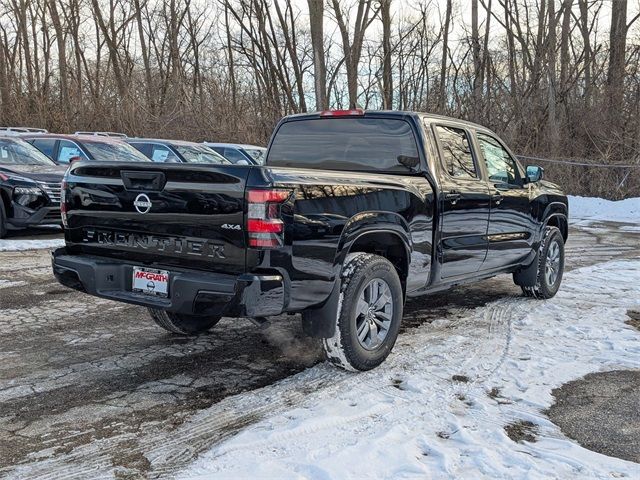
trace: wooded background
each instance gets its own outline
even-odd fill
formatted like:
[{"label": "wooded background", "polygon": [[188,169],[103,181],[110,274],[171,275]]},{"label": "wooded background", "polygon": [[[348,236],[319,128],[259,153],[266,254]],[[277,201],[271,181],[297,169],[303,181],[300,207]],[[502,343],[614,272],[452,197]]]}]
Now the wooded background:
[{"label": "wooded background", "polygon": [[637,1],[615,0],[425,0],[418,2],[394,0],[165,0],[0,0],[0,124],[44,127],[52,131],[99,130],[121,131],[131,135],[266,144],[277,119],[286,114],[331,108],[363,107],[414,110],[445,114],[487,125],[503,137],[516,153],[609,165],[617,168],[586,167],[542,162],[550,178],[562,183],[570,193],[619,198],[640,195],[640,169],[620,166],[640,166],[640,42]]}]

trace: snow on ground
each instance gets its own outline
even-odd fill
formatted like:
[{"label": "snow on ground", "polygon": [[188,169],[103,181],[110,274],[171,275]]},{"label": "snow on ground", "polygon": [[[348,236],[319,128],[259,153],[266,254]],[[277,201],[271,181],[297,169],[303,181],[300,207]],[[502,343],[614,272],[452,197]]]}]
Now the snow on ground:
[{"label": "snow on ground", "polygon": [[23,281],[12,281],[4,279],[0,279],[0,289],[5,288],[15,287],[20,286],[28,284],[27,283]]},{"label": "snow on ground", "polygon": [[41,249],[51,249],[64,246],[64,238],[58,239],[35,239],[31,240],[19,239],[11,240],[13,239],[4,239],[0,240],[0,251],[19,251]]},{"label": "snow on ground", "polygon": [[[380,478],[640,478],[640,465],[588,451],[567,438],[541,413],[552,404],[551,389],[590,372],[623,368],[640,368],[640,333],[624,324],[626,309],[640,304],[640,259],[629,261],[615,261],[568,272],[558,295],[548,302],[512,296],[467,312],[462,318],[439,320],[401,335],[393,353],[381,367],[369,372],[357,374],[335,371],[324,363],[276,384],[234,397],[237,409],[246,401],[272,403],[298,389],[307,394],[298,404],[273,412],[201,456],[180,478],[299,478],[322,479]],[[529,420],[537,426],[537,443],[516,443],[507,437],[503,426],[519,420]]]},{"label": "snow on ground", "polygon": [[633,223],[640,224],[640,198],[633,198],[617,201],[613,201],[600,198],[573,196],[569,196],[569,215],[571,223],[578,223],[574,220],[607,221]]}]

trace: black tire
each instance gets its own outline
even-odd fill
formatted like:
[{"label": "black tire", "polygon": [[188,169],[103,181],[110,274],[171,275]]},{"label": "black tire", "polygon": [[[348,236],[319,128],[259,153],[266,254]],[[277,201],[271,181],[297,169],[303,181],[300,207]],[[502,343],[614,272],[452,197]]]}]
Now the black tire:
[{"label": "black tire", "polygon": [[4,238],[7,234],[8,228],[7,230],[7,225],[6,214],[3,203],[2,196],[0,196],[0,239]]},{"label": "black tire", "polygon": [[218,323],[221,317],[216,317],[180,314],[169,312],[163,310],[148,308],[150,314],[155,323],[164,329],[172,333],[180,335],[196,335],[206,332]]},{"label": "black tire", "polygon": [[[380,256],[366,253],[355,253],[348,256],[343,266],[341,278],[341,300],[338,307],[334,336],[323,340],[324,351],[328,361],[347,370],[356,371],[364,371],[372,369],[381,364],[391,352],[397,338],[403,314],[403,293],[401,283],[395,267],[386,259]],[[367,314],[362,313],[364,307],[361,301],[368,302]],[[378,300],[373,300],[372,295],[376,292],[380,293]],[[364,332],[364,339],[359,338],[358,332]]]},{"label": "black tire", "polygon": [[[549,299],[556,295],[562,281],[565,257],[564,250],[564,239],[559,229],[555,227],[546,227],[538,252],[538,258],[535,285],[525,285],[521,286],[524,295],[530,297],[542,299]],[[551,275],[551,280],[549,272],[551,263],[555,265],[555,275]],[[554,261],[557,254],[557,262]]]}]

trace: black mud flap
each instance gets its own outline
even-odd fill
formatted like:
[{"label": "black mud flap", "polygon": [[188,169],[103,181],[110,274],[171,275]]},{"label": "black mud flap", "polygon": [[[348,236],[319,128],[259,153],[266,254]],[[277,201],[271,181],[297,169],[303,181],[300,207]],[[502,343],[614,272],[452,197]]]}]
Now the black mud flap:
[{"label": "black mud flap", "polygon": [[532,287],[536,286],[538,270],[539,252],[536,252],[533,262],[527,267],[522,268],[513,274],[514,283],[519,286],[526,287]]},{"label": "black mud flap", "polygon": [[322,307],[315,309],[308,309],[302,313],[302,325],[305,335],[314,338],[330,338],[335,334],[336,320],[338,313],[338,308],[340,296],[341,282],[338,278],[335,283],[332,291],[329,297]]}]

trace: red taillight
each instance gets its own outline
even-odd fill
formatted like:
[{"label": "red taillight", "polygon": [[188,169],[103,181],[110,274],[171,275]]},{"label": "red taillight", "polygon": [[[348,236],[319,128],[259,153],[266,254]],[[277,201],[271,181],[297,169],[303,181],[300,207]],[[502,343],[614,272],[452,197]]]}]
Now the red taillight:
[{"label": "red taillight", "polygon": [[290,190],[278,190],[272,189],[270,190],[249,190],[247,194],[247,199],[249,203],[279,203],[283,202],[287,199],[290,194]]},{"label": "red taillight", "polygon": [[320,114],[321,117],[329,117],[352,116],[363,116],[365,112],[361,109],[351,109],[347,110],[330,110],[322,111]]},{"label": "red taillight", "polygon": [[64,179],[61,183],[60,207],[61,218],[64,228],[68,228],[67,213],[66,193],[67,183]]},{"label": "red taillight", "polygon": [[247,191],[247,228],[249,247],[266,248],[275,248],[283,245],[284,224],[280,217],[281,213],[281,204],[285,202],[291,194],[290,190],[269,189]]},{"label": "red taillight", "polygon": [[8,176],[2,173],[0,173],[0,180],[5,181],[6,181],[10,178]]},{"label": "red taillight", "polygon": [[278,219],[271,219],[267,220],[253,219],[249,218],[247,222],[247,229],[249,232],[260,233],[281,233],[283,230],[283,222]]}]

